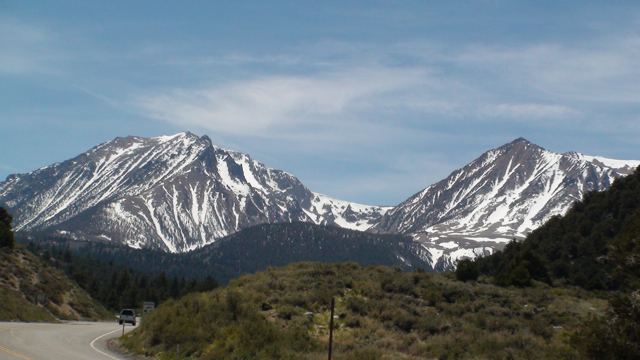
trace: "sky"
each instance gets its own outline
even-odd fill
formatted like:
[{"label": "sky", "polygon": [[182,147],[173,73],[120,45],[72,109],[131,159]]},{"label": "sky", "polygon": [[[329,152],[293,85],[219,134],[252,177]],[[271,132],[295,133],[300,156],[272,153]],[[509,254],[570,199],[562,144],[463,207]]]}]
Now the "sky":
[{"label": "sky", "polygon": [[215,145],[247,153],[265,165],[292,173],[313,191],[362,204],[395,205],[487,152],[520,137],[554,152],[572,151],[618,159],[640,159],[640,3],[625,1],[240,1],[103,1],[0,1],[0,179],[69,159],[115,137],[133,135],[148,137],[186,132],[209,136]]}]

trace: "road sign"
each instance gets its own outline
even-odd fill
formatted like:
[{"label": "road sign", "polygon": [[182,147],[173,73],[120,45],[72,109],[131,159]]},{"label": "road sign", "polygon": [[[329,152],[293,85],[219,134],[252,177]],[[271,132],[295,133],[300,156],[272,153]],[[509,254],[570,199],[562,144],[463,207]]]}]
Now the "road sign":
[{"label": "road sign", "polygon": [[143,311],[143,315],[146,314],[155,308],[155,303],[153,302],[144,302]]}]

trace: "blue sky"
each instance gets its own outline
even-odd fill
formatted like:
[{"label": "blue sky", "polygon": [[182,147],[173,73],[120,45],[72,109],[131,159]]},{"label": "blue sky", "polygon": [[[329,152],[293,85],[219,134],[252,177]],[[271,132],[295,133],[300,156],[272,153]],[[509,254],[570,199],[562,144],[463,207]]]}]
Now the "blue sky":
[{"label": "blue sky", "polygon": [[215,1],[211,2],[116,1],[102,2],[0,1],[0,179],[73,157],[100,143],[126,135],[153,136],[187,131],[208,136],[219,146],[244,152],[267,165],[294,174],[311,190],[342,199],[369,204],[395,205],[482,154],[521,136],[554,152],[574,151],[620,159],[640,159],[640,6],[629,2],[549,1],[493,1],[443,2],[430,1],[372,2]]}]

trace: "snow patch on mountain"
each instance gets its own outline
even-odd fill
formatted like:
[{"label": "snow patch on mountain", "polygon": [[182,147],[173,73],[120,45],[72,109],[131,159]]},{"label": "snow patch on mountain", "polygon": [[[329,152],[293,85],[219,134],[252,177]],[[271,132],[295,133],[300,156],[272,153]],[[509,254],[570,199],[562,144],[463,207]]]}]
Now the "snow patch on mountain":
[{"label": "snow patch on mountain", "polygon": [[364,231],[371,227],[382,215],[393,207],[369,206],[336,199],[318,193],[313,193],[310,207],[304,211],[312,220],[315,224],[334,224],[341,227],[355,230]]},{"label": "snow patch on mountain", "polygon": [[600,166],[607,167],[622,173],[629,174],[633,172],[640,164],[640,160],[621,160],[611,159],[599,156],[592,156],[579,153],[575,152],[568,152],[562,155],[576,158],[577,159],[587,161]]}]

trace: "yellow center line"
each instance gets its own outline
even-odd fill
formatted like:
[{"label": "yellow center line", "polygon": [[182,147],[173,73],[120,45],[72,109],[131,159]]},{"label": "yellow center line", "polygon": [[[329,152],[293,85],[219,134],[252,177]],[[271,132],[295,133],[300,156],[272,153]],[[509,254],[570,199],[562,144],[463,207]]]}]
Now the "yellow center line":
[{"label": "yellow center line", "polygon": [[0,350],[4,351],[10,354],[23,359],[30,360],[36,360],[29,357],[19,354],[8,349],[2,346],[0,346]]}]

